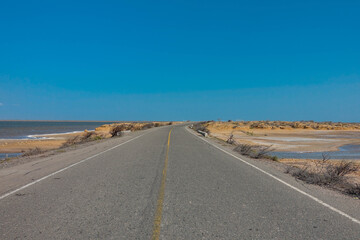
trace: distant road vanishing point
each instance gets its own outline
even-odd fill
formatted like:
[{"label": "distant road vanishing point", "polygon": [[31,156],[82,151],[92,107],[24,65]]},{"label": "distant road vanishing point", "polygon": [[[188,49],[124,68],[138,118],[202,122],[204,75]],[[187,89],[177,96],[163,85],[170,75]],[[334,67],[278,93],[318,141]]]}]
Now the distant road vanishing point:
[{"label": "distant road vanishing point", "polygon": [[40,158],[24,164],[0,170],[0,239],[196,239],[356,239],[360,239],[360,205],[359,201],[319,187],[305,185],[264,162],[246,159],[215,142],[204,138],[189,130],[185,124],[155,128],[143,131],[135,132],[123,137],[110,139],[98,143],[44,158]]}]

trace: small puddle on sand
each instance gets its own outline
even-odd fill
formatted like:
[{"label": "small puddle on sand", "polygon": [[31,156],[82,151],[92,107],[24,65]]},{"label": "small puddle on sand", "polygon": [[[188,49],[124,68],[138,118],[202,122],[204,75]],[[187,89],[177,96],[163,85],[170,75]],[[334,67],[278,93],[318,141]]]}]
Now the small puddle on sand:
[{"label": "small puddle on sand", "polygon": [[[339,151],[331,151],[325,152],[323,153],[329,154],[330,158],[333,159],[349,159],[360,160],[360,145],[345,145],[341,147],[340,146]],[[273,152],[269,154],[281,158],[286,158],[305,159],[322,159],[322,156],[323,152]]]},{"label": "small puddle on sand", "polygon": [[0,160],[5,160],[6,158],[10,158],[19,156],[23,153],[0,153]]}]

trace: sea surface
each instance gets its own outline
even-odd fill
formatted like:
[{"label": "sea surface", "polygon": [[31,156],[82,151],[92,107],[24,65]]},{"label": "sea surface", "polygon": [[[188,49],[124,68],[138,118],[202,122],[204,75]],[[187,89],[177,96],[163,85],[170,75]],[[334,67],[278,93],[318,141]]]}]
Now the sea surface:
[{"label": "sea surface", "polygon": [[39,138],[32,135],[54,134],[57,133],[66,133],[82,131],[86,130],[94,130],[95,128],[105,124],[109,124],[114,122],[89,122],[67,121],[0,121],[0,139],[30,139]]}]

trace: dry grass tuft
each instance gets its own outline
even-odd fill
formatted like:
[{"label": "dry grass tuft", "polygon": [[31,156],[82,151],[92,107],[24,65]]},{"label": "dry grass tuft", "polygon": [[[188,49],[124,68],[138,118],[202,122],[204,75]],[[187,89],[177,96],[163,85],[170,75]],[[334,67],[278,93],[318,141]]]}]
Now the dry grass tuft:
[{"label": "dry grass tuft", "polygon": [[30,149],[26,151],[21,155],[24,156],[28,156],[37,155],[43,153],[44,153],[44,151],[37,147],[36,148]]},{"label": "dry grass tuft", "polygon": [[[153,123],[149,123],[147,124],[146,124],[142,126],[142,130],[150,129],[151,128],[155,127],[155,124]],[[157,125],[160,126],[160,125],[161,124]]]},{"label": "dry grass tuft", "polygon": [[240,144],[234,148],[234,152],[235,151],[245,156],[249,156],[249,157],[258,159],[263,158],[271,159],[277,161],[277,157],[270,156],[269,153],[275,150],[274,149],[272,146],[253,145],[245,144]]},{"label": "dry grass tuft", "polygon": [[204,124],[206,128],[219,130],[227,128],[230,129],[242,130],[242,131],[251,133],[250,129],[266,129],[273,130],[278,129],[287,130],[296,129],[317,130],[360,130],[360,123],[353,123],[331,122],[325,122],[303,121],[297,121],[293,122],[287,121],[247,121],[225,122],[217,122],[211,121]]},{"label": "dry grass tuft", "polygon": [[310,184],[331,187],[346,193],[360,197],[360,185],[353,183],[349,183],[347,176],[350,174],[355,173],[359,170],[359,166],[353,162],[349,161],[342,161],[338,163],[332,163],[328,162],[329,158],[323,154],[323,160],[317,162],[314,168],[307,164],[301,167],[293,166],[288,166],[285,172],[290,174],[296,178]]},{"label": "dry grass tuft", "polygon": [[196,123],[191,126],[191,128],[195,131],[201,131],[205,132],[209,134],[211,132],[206,128],[205,123],[207,122],[198,122],[200,123]]},{"label": "dry grass tuft", "polygon": [[123,135],[122,131],[128,130],[127,129],[125,125],[118,125],[114,127],[110,130],[110,133],[112,137],[118,136],[122,136]]},{"label": "dry grass tuft", "polygon": [[97,137],[96,133],[92,132],[85,132],[84,134],[75,136],[76,137],[70,138],[62,145],[62,147],[66,147],[71,146],[77,144],[79,144],[91,141],[96,140],[95,138]]}]

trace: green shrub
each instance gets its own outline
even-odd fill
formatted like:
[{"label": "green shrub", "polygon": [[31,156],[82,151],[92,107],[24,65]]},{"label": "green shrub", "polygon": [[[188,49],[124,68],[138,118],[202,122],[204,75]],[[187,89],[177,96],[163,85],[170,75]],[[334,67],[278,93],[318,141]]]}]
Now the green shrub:
[{"label": "green shrub", "polygon": [[96,136],[95,135],[94,140],[101,140],[103,138],[100,136]]}]

